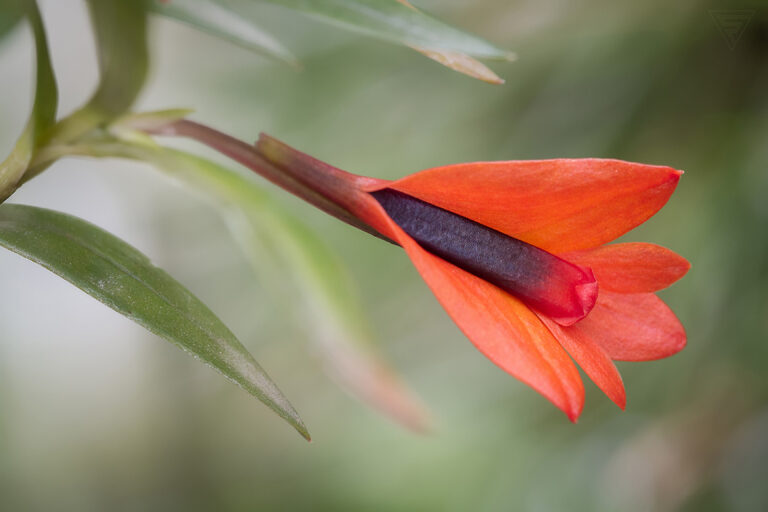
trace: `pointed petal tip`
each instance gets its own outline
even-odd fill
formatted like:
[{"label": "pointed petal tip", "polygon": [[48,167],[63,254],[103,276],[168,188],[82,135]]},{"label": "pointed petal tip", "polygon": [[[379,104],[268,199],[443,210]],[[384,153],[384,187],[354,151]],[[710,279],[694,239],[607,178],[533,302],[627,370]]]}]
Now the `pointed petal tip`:
[{"label": "pointed petal tip", "polygon": [[670,181],[677,183],[682,175],[684,174],[684,171],[680,170],[670,167],[666,167],[670,174]]},{"label": "pointed petal tip", "polygon": [[610,359],[622,361],[651,361],[665,358],[675,354],[686,346],[687,340],[684,327],[671,309],[653,293],[642,293],[626,294],[604,291],[600,295],[596,306],[590,315],[577,325],[580,331],[591,338],[605,350]]},{"label": "pointed petal tip", "polygon": [[620,374],[608,355],[591,337],[584,333],[580,324],[570,328],[562,327],[549,318],[540,316],[541,320],[574,360],[590,378],[608,397],[613,402],[623,410],[626,404],[626,395],[624,385]]},{"label": "pointed petal tip", "polygon": [[670,187],[669,196],[675,190],[684,171],[676,169],[672,167],[666,166],[661,166],[647,165],[647,168],[651,169],[652,168],[658,169],[666,172],[667,174],[666,178],[662,178],[660,185],[667,185]]},{"label": "pointed petal tip", "polygon": [[583,251],[579,251],[558,255],[564,259],[575,264],[590,267],[597,278],[602,291],[625,293],[651,293],[668,287],[683,277],[691,267],[690,262],[676,253],[660,245],[638,242],[629,242],[606,245]]},{"label": "pointed petal tip", "polygon": [[680,332],[675,338],[675,341],[671,344],[670,349],[670,356],[675,354],[683,350],[687,345],[687,334],[683,327]]},{"label": "pointed petal tip", "polygon": [[428,169],[393,182],[390,187],[553,253],[590,249],[612,241],[652,217],[666,203],[676,187],[682,172],[668,166],[642,164],[611,159],[552,159],[525,161],[479,162],[452,165]]},{"label": "pointed petal tip", "polygon": [[[614,159],[605,159],[605,161],[612,162],[617,162],[622,164],[643,167],[650,170],[652,169],[659,170],[665,170],[669,172],[670,176],[678,177],[684,174],[684,171],[667,165],[647,164],[638,163],[630,162],[622,160]],[[596,160],[601,160],[599,159],[593,159]]]},{"label": "pointed petal tip", "polygon": [[626,392],[622,381],[619,375],[619,387],[612,389],[601,389],[612,402],[623,411],[626,409],[627,400],[626,396]]},{"label": "pointed petal tip", "polygon": [[658,360],[673,356],[682,351],[687,345],[687,334],[684,327],[677,318],[672,311],[667,305],[660,301],[663,306],[673,317],[676,329],[668,335],[669,340],[665,345],[663,350],[653,356],[643,360]]},{"label": "pointed petal tip", "polygon": [[578,394],[576,395],[576,399],[568,404],[566,414],[569,420],[573,423],[577,423],[580,416],[583,411],[584,406],[585,402],[585,390],[581,378],[579,378],[580,390]]},{"label": "pointed petal tip", "polygon": [[680,270],[681,274],[680,277],[683,277],[689,271],[691,267],[691,263],[685,258],[681,256],[678,255],[680,259]]}]

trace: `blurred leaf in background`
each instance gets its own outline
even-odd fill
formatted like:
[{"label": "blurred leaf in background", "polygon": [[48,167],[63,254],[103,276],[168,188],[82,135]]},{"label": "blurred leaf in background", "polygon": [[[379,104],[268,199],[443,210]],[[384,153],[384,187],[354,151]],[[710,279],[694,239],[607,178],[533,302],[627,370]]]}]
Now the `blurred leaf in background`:
[{"label": "blurred leaf in background", "polygon": [[[300,13],[339,27],[389,42],[407,45],[443,65],[477,79],[496,84],[504,83],[501,78],[474,57],[491,59],[514,60],[515,55],[482,39],[447,25],[429,16],[403,0],[262,0],[290,10]],[[294,59],[279,41],[264,32],[258,14],[248,8],[263,2],[251,0],[176,0],[169,2],[154,0],[152,4],[155,11],[191,24],[209,32],[271,57],[294,63]]]},{"label": "blurred leaf in background", "polygon": [[297,66],[297,60],[279,40],[267,32],[254,20],[243,18],[236,12],[212,0],[179,0],[172,2],[155,1],[150,4],[155,12],[189,24],[213,35],[228,40],[265,56]]},{"label": "blurred leaf in background", "polygon": [[88,3],[97,42],[100,77],[100,83],[87,107],[111,115],[120,114],[131,107],[145,82],[149,61],[146,30],[146,15],[142,1],[122,0],[114,0],[108,1],[92,0]]},{"label": "blurred leaf in background", "polygon": [[0,40],[8,33],[20,22],[24,14],[22,0],[5,0],[2,7],[0,10]]}]

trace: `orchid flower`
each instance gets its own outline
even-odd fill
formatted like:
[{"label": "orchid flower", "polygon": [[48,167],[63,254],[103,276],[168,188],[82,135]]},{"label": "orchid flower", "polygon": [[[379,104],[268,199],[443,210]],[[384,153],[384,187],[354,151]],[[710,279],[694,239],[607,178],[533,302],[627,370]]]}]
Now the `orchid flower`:
[{"label": "orchid flower", "polygon": [[605,394],[623,410],[626,403],[625,388],[613,360],[644,361],[669,357],[686,345],[686,334],[675,314],[653,293],[672,284],[687,272],[690,263],[669,249],[646,243],[608,243],[649,219],[667,202],[683,173],[672,168],[606,159],[564,159],[467,163],[428,169],[392,182],[350,174],[311,157],[263,134],[254,147],[197,123],[180,121],[154,132],[192,137],[243,163],[261,175],[339,219],[402,247],[443,307],[475,347],[499,367],[538,391],[575,422],[584,407],[584,387],[574,360]]}]

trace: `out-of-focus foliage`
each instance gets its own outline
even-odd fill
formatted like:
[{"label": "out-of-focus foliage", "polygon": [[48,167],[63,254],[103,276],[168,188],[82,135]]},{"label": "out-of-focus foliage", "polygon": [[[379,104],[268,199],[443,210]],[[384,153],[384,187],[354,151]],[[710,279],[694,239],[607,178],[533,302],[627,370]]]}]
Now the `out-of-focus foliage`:
[{"label": "out-of-focus foliage", "polygon": [[112,0],[105,2],[97,0],[91,0],[89,4],[93,26],[96,33],[101,81],[88,107],[113,115],[122,113],[132,106],[144,83],[147,71],[148,52],[146,37],[146,14],[142,6],[143,1],[119,0]]},{"label": "out-of-focus foliage", "polygon": [[[626,240],[654,240],[684,255],[694,264],[688,276],[662,294],[688,328],[689,346],[675,357],[653,363],[619,365],[628,391],[627,412],[620,412],[590,384],[584,416],[572,426],[545,401],[480,356],[443,313],[399,250],[318,213],[277,190],[274,196],[331,244],[356,280],[382,349],[436,413],[436,433],[427,438],[402,432],[338,393],[303,350],[305,320],[265,293],[214,211],[136,164],[64,162],[20,190],[14,198],[76,212],[114,230],[146,238],[142,246],[217,311],[272,372],[293,377],[279,382],[312,428],[315,441],[309,447],[250,401],[156,341],[138,339],[142,334],[12,254],[0,254],[0,333],[0,503],[7,509],[248,510],[252,509],[387,510],[761,511],[766,509],[768,394],[768,295],[768,172],[768,12],[761,1],[738,7],[755,11],[732,50],[709,12],[731,6],[710,1],[621,3],[595,0],[580,3],[483,1],[423,3],[441,18],[517,50],[521,60],[499,70],[508,83],[496,89],[450,74],[402,51],[358,40],[324,40],[306,24],[292,30],[269,18],[263,25],[296,39],[285,42],[305,64],[301,74],[170,23],[157,22],[152,29],[155,77],[138,107],[195,106],[198,117],[248,140],[263,130],[331,163],[364,174],[393,178],[430,166],[488,159],[605,156],[668,165],[687,171],[668,206]],[[67,64],[78,62],[89,42],[71,35],[86,30],[85,15],[59,1],[45,3],[44,16],[68,22],[51,42]],[[0,44],[0,70],[11,69],[17,55],[30,56],[32,39],[16,30]],[[14,104],[31,86],[4,82],[0,111],[21,126],[28,112]],[[11,148],[18,133],[0,126],[1,147]],[[109,374],[114,387],[92,386],[93,377]],[[66,343],[73,355],[50,355],[54,344]],[[48,323],[39,321],[41,309],[54,316]],[[89,337],[81,333],[86,318],[92,325]]]},{"label": "out-of-focus foliage", "polygon": [[282,43],[259,26],[255,21],[243,18],[236,12],[212,0],[182,0],[174,2],[165,2],[155,1],[150,4],[154,11],[189,24],[218,37],[223,38],[249,49],[275,59],[284,61],[293,65],[297,65],[296,59]]},{"label": "out-of-focus foliage", "polygon": [[[501,49],[482,39],[462,32],[427,16],[407,1],[402,0],[264,0],[355,31],[389,41],[427,48],[459,52],[478,57],[504,59],[509,58],[509,52]],[[235,3],[243,3],[243,0],[229,0]]]},{"label": "out-of-focus foliage", "polygon": [[2,8],[0,11],[0,38],[4,37],[11,30],[20,22],[24,14],[23,9],[24,5],[22,0],[4,0]]},{"label": "out-of-focus foliage", "polygon": [[262,11],[253,9],[261,4],[273,4],[286,8],[286,14],[300,13],[338,27],[386,41],[409,46],[445,66],[477,79],[496,84],[504,83],[494,72],[472,57],[513,60],[514,54],[478,37],[454,28],[427,15],[405,0],[175,0],[171,2],[152,0],[151,5],[155,12],[178,19],[272,57],[293,62],[293,58],[278,40],[285,34],[274,38],[263,31]]}]

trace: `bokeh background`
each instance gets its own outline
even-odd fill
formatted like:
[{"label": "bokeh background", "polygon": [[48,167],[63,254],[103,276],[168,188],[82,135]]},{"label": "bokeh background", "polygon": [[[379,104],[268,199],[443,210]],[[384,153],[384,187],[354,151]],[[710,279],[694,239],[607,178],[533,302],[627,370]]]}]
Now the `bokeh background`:
[{"label": "bokeh background", "polygon": [[[300,72],[170,21],[154,19],[151,26],[152,75],[136,108],[194,107],[195,118],[250,140],[263,130],[339,167],[390,179],[424,168],[463,161],[564,157],[610,157],[672,166],[687,171],[663,212],[624,238],[665,244],[694,264],[687,277],[661,294],[688,328],[689,347],[670,359],[645,363],[618,363],[628,392],[628,409],[622,413],[588,381],[585,412],[575,426],[535,392],[503,373],[476,351],[450,321],[400,250],[320,214],[275,188],[272,195],[310,224],[336,251],[355,280],[379,348],[431,411],[434,431],[427,436],[410,433],[347,396],[325,375],[308,339],[312,321],[254,273],[214,207],[145,165],[120,161],[65,160],[20,190],[11,201],[58,209],[87,219],[133,243],[204,300],[233,330],[269,372],[305,419],[315,440],[309,445],[269,410],[218,375],[41,268],[9,252],[0,252],[0,510],[405,510],[768,511],[768,7],[765,3],[568,1],[424,0],[417,3],[442,18],[518,52],[519,61],[493,67],[508,83],[494,87],[454,73],[406,49],[345,34],[272,8],[263,16],[304,64]],[[87,99],[98,78],[86,7],[77,0],[42,1],[61,94],[60,113],[67,113]],[[33,45],[26,26],[0,41],[0,149],[7,154],[23,124],[31,102]],[[755,14],[732,49],[710,13],[710,9],[751,8]]]}]

